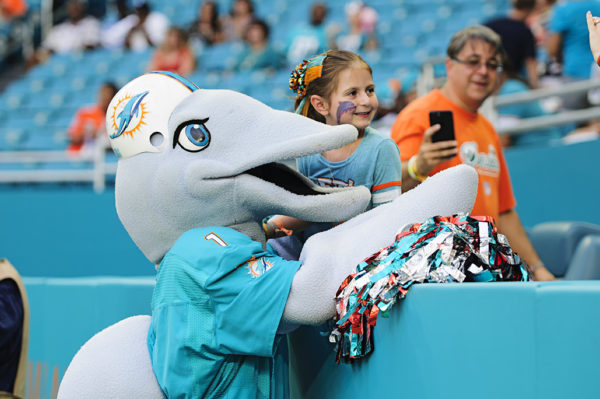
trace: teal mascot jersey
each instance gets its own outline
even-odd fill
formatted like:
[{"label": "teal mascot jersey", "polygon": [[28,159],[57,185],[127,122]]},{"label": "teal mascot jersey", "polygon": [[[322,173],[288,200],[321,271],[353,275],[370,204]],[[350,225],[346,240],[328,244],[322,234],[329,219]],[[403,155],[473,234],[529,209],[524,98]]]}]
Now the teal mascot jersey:
[{"label": "teal mascot jersey", "polygon": [[232,229],[223,227],[210,227],[190,230],[182,235],[161,262],[152,301],[152,322],[148,337],[148,345],[154,371],[160,386],[167,397],[186,398],[214,397],[233,398],[276,398],[287,397],[287,356],[275,356],[278,351],[285,353],[285,337],[276,334],[294,275],[301,263],[296,261],[287,261],[266,252],[261,244]]}]

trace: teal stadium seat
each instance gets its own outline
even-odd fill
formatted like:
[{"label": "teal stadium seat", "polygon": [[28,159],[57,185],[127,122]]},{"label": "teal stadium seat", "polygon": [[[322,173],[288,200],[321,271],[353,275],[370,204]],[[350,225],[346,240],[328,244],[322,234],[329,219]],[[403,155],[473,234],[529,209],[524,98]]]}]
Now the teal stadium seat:
[{"label": "teal stadium seat", "polygon": [[[539,224],[528,230],[528,234],[532,243],[546,266],[556,276],[571,280],[591,276],[600,279],[600,245],[600,230],[600,226],[584,222],[548,222]],[[589,255],[587,259],[584,255]]]},{"label": "teal stadium seat", "polygon": [[223,43],[205,47],[199,57],[199,62],[200,68],[209,71],[223,71],[231,68],[237,54],[241,51],[242,47],[241,43],[232,42],[230,43]]},{"label": "teal stadium seat", "polygon": [[[21,128],[7,127],[0,127],[0,151],[13,151],[20,150],[24,149],[24,144],[27,139],[28,134],[25,129]],[[1,165],[4,170],[5,165]]]},{"label": "teal stadium seat", "polygon": [[600,280],[600,227],[597,234],[588,235],[582,238],[578,245],[569,265],[565,278],[567,280]]},{"label": "teal stadium seat", "polygon": [[47,110],[59,108],[63,104],[65,96],[60,91],[53,89],[46,89],[37,93],[33,93],[28,96],[28,101],[23,105],[29,108]]},{"label": "teal stadium seat", "polygon": [[220,88],[232,90],[241,92],[246,93],[249,87],[253,85],[252,80],[252,73],[250,72],[244,71],[222,77],[220,81],[219,86]]},{"label": "teal stadium seat", "polygon": [[53,129],[44,128],[42,129],[36,129],[35,134],[30,134],[27,139],[23,144],[23,149],[30,151],[39,151],[62,150],[66,149],[66,142],[57,137],[52,130]]},{"label": "teal stadium seat", "polygon": [[90,105],[95,103],[97,95],[97,87],[87,87],[85,90],[64,92],[64,96],[63,105],[67,107],[74,108]]},{"label": "teal stadium seat", "polygon": [[169,19],[172,25],[183,27],[189,26],[198,16],[198,9],[202,1],[198,0],[175,0],[177,1],[166,2],[162,1],[156,2],[157,4],[162,3],[162,10]]},{"label": "teal stadium seat", "polygon": [[58,127],[62,127],[66,129],[71,123],[76,112],[77,112],[78,108],[77,106],[63,106],[58,110],[53,113],[51,118],[49,121],[49,125]]}]

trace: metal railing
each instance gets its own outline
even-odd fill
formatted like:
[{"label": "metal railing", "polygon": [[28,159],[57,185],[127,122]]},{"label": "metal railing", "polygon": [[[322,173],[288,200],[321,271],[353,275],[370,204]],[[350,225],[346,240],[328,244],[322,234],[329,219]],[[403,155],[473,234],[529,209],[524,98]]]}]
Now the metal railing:
[{"label": "metal railing", "polygon": [[[61,183],[65,182],[78,183],[91,183],[95,192],[101,192],[105,190],[107,177],[115,175],[117,166],[116,162],[107,162],[105,146],[97,145],[92,153],[88,152],[73,155],[65,151],[0,151],[0,183]],[[87,167],[79,169],[58,168],[44,169],[37,168],[29,170],[22,169],[16,170],[8,170],[2,165],[17,164],[21,167],[42,163],[53,164],[53,163],[71,162],[84,163]]]}]

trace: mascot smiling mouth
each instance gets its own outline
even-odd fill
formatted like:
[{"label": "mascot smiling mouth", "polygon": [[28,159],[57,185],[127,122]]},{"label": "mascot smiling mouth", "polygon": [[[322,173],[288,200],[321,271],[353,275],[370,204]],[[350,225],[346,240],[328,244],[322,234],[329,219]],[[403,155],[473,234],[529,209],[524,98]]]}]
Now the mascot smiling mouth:
[{"label": "mascot smiling mouth", "polygon": [[282,188],[285,190],[297,195],[322,195],[326,192],[315,190],[316,186],[294,170],[283,164],[273,162],[255,167],[245,172],[245,173]]}]

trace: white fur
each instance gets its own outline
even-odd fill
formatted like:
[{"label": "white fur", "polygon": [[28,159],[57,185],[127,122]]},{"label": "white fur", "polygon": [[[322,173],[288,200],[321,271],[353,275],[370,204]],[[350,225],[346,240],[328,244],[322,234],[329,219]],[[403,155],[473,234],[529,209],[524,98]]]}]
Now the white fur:
[{"label": "white fur", "polygon": [[160,399],[164,397],[153,373],[146,341],[151,317],[142,315],[127,318],[99,332],[83,345],[72,360],[66,371],[59,388],[58,399],[135,399]]},{"label": "white fur", "polygon": [[399,229],[409,223],[419,222],[433,216],[442,215],[450,215],[461,212],[470,212],[475,201],[478,179],[477,174],[473,168],[465,165],[459,165],[437,174],[407,193],[403,194],[391,203],[383,205],[360,215],[337,227],[311,237],[304,245],[300,259],[304,263],[295,276],[284,312],[284,319],[289,322],[301,324],[319,324],[334,316],[335,310],[334,296],[339,286],[346,277],[355,271],[356,265],[379,250],[392,244]]}]

